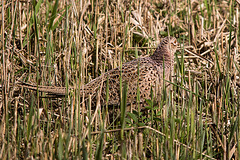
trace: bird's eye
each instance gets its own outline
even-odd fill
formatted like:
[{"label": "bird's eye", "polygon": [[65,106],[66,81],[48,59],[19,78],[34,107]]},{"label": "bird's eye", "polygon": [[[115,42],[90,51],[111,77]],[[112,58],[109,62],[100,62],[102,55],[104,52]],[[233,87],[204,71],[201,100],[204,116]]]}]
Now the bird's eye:
[{"label": "bird's eye", "polygon": [[173,44],[174,45],[176,46],[177,44],[177,40],[176,39],[172,42]]}]

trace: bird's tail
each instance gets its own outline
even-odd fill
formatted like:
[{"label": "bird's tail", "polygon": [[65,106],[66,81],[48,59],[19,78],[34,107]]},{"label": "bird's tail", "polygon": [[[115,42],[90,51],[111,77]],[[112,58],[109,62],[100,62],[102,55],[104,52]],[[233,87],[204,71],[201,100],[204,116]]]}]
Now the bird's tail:
[{"label": "bird's tail", "polygon": [[62,87],[48,86],[36,85],[32,84],[19,81],[18,81],[17,85],[22,87],[25,88],[27,88],[35,91],[39,90],[37,91],[48,93],[48,96],[58,97],[62,97],[66,95],[67,92],[66,87]]}]

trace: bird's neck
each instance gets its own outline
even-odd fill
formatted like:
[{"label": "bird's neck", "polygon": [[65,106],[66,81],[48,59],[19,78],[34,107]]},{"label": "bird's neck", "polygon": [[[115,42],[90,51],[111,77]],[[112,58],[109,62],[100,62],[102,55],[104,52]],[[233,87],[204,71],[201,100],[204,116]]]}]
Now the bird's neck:
[{"label": "bird's neck", "polygon": [[169,51],[165,50],[163,48],[160,50],[157,49],[151,57],[152,59],[153,60],[157,63],[162,65],[164,62],[165,66],[171,65],[173,61],[173,57],[169,54],[171,54]]}]

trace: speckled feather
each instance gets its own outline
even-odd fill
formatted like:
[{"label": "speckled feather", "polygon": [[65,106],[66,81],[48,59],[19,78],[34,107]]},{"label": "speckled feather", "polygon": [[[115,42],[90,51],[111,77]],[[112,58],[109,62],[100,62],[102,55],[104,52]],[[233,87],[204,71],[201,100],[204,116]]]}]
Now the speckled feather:
[{"label": "speckled feather", "polygon": [[[154,54],[148,57],[135,59],[135,60],[122,64],[122,82],[126,82],[128,84],[127,103],[132,103],[136,102],[137,98],[137,88],[139,84],[140,96],[140,102],[144,102],[145,100],[150,98],[151,90],[151,86],[155,94],[157,88],[161,86],[163,78],[163,70],[165,70],[165,79],[168,79],[170,72],[173,67],[174,54],[176,51],[177,46],[177,42],[176,38],[172,37],[165,37],[161,42],[155,51]],[[106,99],[107,79],[109,80],[109,105],[120,104],[120,67],[114,69],[107,72],[86,84],[81,92],[80,95],[84,95],[85,98],[87,98],[91,95],[93,104],[96,104],[97,94],[102,83],[100,99],[101,104],[106,104],[105,99]],[[46,92],[60,96],[65,95],[66,89],[64,88],[53,87],[49,88],[48,86],[39,86],[38,89],[39,91]],[[24,87],[36,90],[36,87],[32,86],[23,85]],[[162,66],[164,61],[164,67]],[[139,75],[138,72],[138,67],[139,69]]]}]

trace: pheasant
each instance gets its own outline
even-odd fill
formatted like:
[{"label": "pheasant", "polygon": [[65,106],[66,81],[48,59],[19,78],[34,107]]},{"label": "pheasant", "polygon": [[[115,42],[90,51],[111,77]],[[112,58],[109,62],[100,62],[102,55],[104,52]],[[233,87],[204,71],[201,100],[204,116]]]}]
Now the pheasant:
[{"label": "pheasant", "polygon": [[[122,71],[122,82],[127,83],[128,87],[127,98],[127,103],[135,103],[137,100],[137,93],[138,87],[140,94],[140,103],[145,101],[146,99],[150,99],[151,95],[151,87],[155,94],[161,86],[164,78],[167,79],[169,78],[171,70],[173,70],[174,55],[176,51],[178,43],[176,38],[168,36],[164,38],[160,43],[154,53],[150,57],[139,58],[123,64],[122,68],[118,67],[109,71],[94,79],[88,83],[84,85],[83,89],[80,92],[80,96],[87,98],[91,95],[93,104],[96,104],[97,99],[99,90],[101,85],[100,100],[101,104],[106,105],[107,83],[108,83],[109,94],[109,98],[108,105],[120,105],[120,74]],[[37,89],[41,92],[46,92],[52,95],[65,96],[66,92],[66,88],[62,87],[38,86],[38,89],[36,86],[28,84],[22,84],[23,87],[28,88],[33,90],[37,90]]]}]

